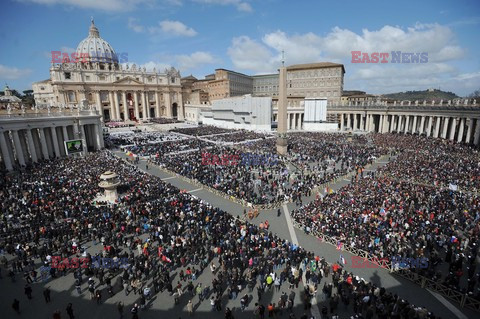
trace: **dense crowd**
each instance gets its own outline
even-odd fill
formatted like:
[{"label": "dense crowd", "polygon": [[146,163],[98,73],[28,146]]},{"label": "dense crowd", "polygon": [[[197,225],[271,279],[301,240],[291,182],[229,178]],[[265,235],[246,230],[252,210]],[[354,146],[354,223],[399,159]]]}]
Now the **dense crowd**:
[{"label": "dense crowd", "polygon": [[[37,280],[34,264],[36,259],[43,261],[48,272],[41,274],[43,280],[54,280],[67,272],[74,272],[75,284],[79,296],[88,290],[91,297],[98,304],[123,290],[125,294],[138,293],[138,300],[131,309],[132,318],[137,318],[153,295],[166,292],[174,305],[183,304],[191,315],[194,310],[192,300],[198,298],[198,303],[210,303],[212,311],[223,311],[222,299],[241,297],[242,309],[253,309],[257,318],[271,317],[283,314],[294,319],[295,290],[304,277],[306,286],[302,295],[305,313],[299,318],[306,319],[311,300],[324,280],[322,291],[328,300],[322,308],[322,314],[338,318],[338,311],[348,312],[360,318],[438,318],[424,308],[416,306],[347,272],[336,264],[331,267],[323,259],[249,223],[244,223],[228,214],[170,185],[123,162],[106,151],[75,159],[57,159],[39,164],[20,175],[0,175],[0,202],[2,214],[0,249],[13,258],[2,258],[2,262],[12,280],[19,274],[26,280],[25,291],[28,299],[39,292],[32,289],[30,283]],[[125,190],[114,205],[97,207],[91,204],[99,191],[97,177],[107,169],[118,173]],[[102,257],[129,260],[125,269],[118,266],[105,270],[91,265],[92,256],[81,248],[87,242],[101,245]],[[52,268],[52,256],[73,257],[86,256],[90,261],[87,268],[68,269],[61,263]],[[273,289],[286,291],[276,303],[266,301],[261,297]],[[205,270],[213,273],[211,284],[202,287],[196,281]],[[16,296],[11,306],[20,313],[21,306]],[[225,308],[225,318],[233,319],[233,310]],[[66,313],[73,319],[73,304],[68,304]],[[257,296],[255,306],[249,295],[255,288]],[[46,302],[51,298],[47,287],[44,292]],[[124,305],[119,302],[118,310],[122,316]],[[60,318],[60,313],[56,312],[53,318]]]},{"label": "dense crowd", "polygon": [[170,134],[166,132],[142,132],[124,131],[122,132],[118,132],[110,133],[105,140],[106,144],[112,147],[116,147],[128,145],[138,145],[153,144],[161,142],[172,141],[183,139],[185,139],[184,137],[173,134]]},{"label": "dense crowd", "polygon": [[229,134],[224,134],[211,136],[207,138],[209,140],[227,143],[234,143],[243,142],[251,140],[264,139],[268,137],[272,137],[272,134],[253,132],[255,131],[239,130]]},{"label": "dense crowd", "polygon": [[181,122],[176,119],[164,118],[151,118],[150,121],[151,122],[158,124],[168,124],[179,123]]},{"label": "dense crowd", "polygon": [[163,142],[153,143],[137,143],[136,145],[124,147],[125,151],[129,151],[136,155],[141,156],[154,156],[156,157],[168,155],[170,153],[174,153],[193,150],[196,149],[202,149],[210,146],[214,144],[212,144],[196,138],[186,139]]},{"label": "dense crowd", "polygon": [[[429,261],[429,269],[416,269],[422,274],[439,281],[452,288],[468,292],[480,298],[479,275],[475,261],[478,251],[480,228],[480,198],[468,194],[419,185],[405,181],[399,182],[386,177],[366,175],[337,192],[318,199],[291,213],[293,217],[308,232],[316,232],[333,237],[343,244],[364,250],[372,255],[380,258],[396,256],[411,258],[427,257]],[[448,266],[448,271],[442,264],[443,260]]]},{"label": "dense crowd", "polygon": [[397,158],[389,163],[382,172],[394,178],[443,187],[457,187],[461,190],[478,192],[480,188],[480,150],[450,141],[439,139],[434,139],[425,137],[394,135],[381,135],[379,134],[375,136],[375,143],[381,145],[390,145],[390,147],[394,147],[399,154]]},{"label": "dense crowd", "polygon": [[196,127],[181,128],[177,128],[170,131],[188,135],[197,136],[204,136],[217,134],[230,133],[235,132],[235,130],[227,129],[214,126],[204,125]]}]

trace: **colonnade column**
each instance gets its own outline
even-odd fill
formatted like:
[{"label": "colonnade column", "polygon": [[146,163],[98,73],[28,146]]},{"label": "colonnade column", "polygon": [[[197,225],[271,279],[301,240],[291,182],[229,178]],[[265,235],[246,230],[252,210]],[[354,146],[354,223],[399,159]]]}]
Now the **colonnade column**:
[{"label": "colonnade column", "polygon": [[45,133],[43,130],[43,128],[39,128],[38,131],[41,147],[44,159],[49,159],[50,157],[48,151],[47,144],[46,140]]},{"label": "colonnade column", "polygon": [[421,117],[420,126],[419,132],[421,135],[424,131],[425,123],[425,116],[423,116]]},{"label": "colonnade column", "polygon": [[465,143],[469,144],[471,140],[472,131],[474,123],[474,119],[473,118],[469,118],[468,122],[468,126],[466,138]]},{"label": "colonnade column", "polygon": [[4,131],[0,131],[0,146],[2,154],[2,158],[5,165],[6,170],[10,171],[13,170],[12,159],[9,152],[5,136],[5,132]]},{"label": "colonnade column", "polygon": [[344,115],[342,112],[340,115],[340,130],[343,131],[344,129]]},{"label": "colonnade column", "polygon": [[476,121],[476,127],[474,137],[474,145],[478,146],[480,141],[480,118],[477,118]]},{"label": "colonnade column", "polygon": [[417,120],[418,116],[415,115],[413,119],[412,132],[412,134],[416,133],[417,129]]},{"label": "colonnade column", "polygon": [[449,119],[450,118],[446,117],[445,116],[444,121],[442,136],[441,137],[445,139],[447,138],[448,129]]},{"label": "colonnade column", "polygon": [[35,146],[33,139],[33,137],[30,129],[26,129],[28,144],[29,149],[32,161],[35,162],[39,161],[38,160],[36,153]]},{"label": "colonnade column", "polygon": [[459,126],[459,130],[457,140],[457,142],[462,142],[463,138],[463,137],[465,122],[466,119],[465,118],[461,118],[460,121]]},{"label": "colonnade column", "polygon": [[62,126],[63,136],[64,141],[66,141],[70,139],[68,133],[67,126]]},{"label": "colonnade column", "polygon": [[437,138],[439,137],[440,127],[441,122],[441,118],[440,117],[436,117],[435,120],[435,124],[434,137]]},{"label": "colonnade column", "polygon": [[407,114],[406,119],[404,132],[406,135],[409,131],[409,122],[410,116],[408,115]]},{"label": "colonnade column", "polygon": [[53,145],[55,153],[55,157],[60,157],[60,152],[58,144],[58,140],[56,132],[56,128],[54,127],[50,127],[52,138]]},{"label": "colonnade column", "polygon": [[18,133],[18,130],[11,130],[12,134],[15,148],[15,151],[18,162],[21,166],[25,166],[25,161],[24,154],[20,140]]},{"label": "colonnade column", "polygon": [[100,127],[99,124],[94,124],[95,138],[96,150],[99,150],[103,148],[102,143],[103,136],[103,132],[102,132]]},{"label": "colonnade column", "polygon": [[[427,130],[426,134],[427,136],[431,136],[432,126],[433,122],[433,118],[434,117],[430,116],[428,118]],[[423,133],[423,129],[421,132]]]},{"label": "colonnade column", "polygon": [[359,117],[360,115],[360,130],[362,131],[366,130],[364,128],[364,114],[360,114]]},{"label": "colonnade column", "polygon": [[353,115],[353,129],[352,129],[353,131],[357,130],[357,115],[355,112]]}]

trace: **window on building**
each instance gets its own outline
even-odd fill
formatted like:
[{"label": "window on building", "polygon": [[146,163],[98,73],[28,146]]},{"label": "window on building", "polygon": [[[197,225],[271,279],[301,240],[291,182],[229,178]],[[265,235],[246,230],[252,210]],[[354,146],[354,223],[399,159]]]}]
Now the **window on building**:
[{"label": "window on building", "polygon": [[65,79],[71,79],[71,73],[70,72],[66,72],[64,73]]},{"label": "window on building", "polygon": [[45,90],[45,87],[42,87],[39,89],[44,90]]}]

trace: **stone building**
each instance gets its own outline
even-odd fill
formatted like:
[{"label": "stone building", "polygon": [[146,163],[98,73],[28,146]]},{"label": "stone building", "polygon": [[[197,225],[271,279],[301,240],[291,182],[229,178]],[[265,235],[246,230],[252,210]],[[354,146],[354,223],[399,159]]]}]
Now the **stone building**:
[{"label": "stone building", "polygon": [[130,66],[120,64],[117,54],[111,45],[101,37],[98,29],[92,20],[88,36],[77,45],[76,56],[81,58],[77,60],[66,60],[62,58],[62,63],[54,63],[53,56],[50,71],[50,78],[33,84],[35,103],[40,107],[48,105],[55,107],[77,107],[83,101],[97,108],[104,121],[117,121],[144,120],[155,117],[184,118],[180,73],[174,68],[160,72],[155,69],[151,72],[134,64]]}]

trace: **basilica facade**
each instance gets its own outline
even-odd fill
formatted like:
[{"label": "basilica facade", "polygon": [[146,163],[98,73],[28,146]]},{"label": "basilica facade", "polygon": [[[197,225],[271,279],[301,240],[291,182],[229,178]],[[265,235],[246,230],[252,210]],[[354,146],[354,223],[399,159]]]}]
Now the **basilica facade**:
[{"label": "basilica facade", "polygon": [[76,50],[76,56],[82,58],[75,60],[66,60],[62,59],[62,63],[54,63],[53,57],[50,72],[50,78],[33,84],[34,97],[37,107],[55,107],[74,108],[89,105],[99,111],[103,121],[128,121],[145,120],[158,117],[176,118],[180,120],[184,120],[184,113],[180,72],[173,67],[160,72],[155,69],[149,71],[136,65],[120,64],[117,54],[107,41],[100,37],[100,34],[92,19],[88,37],[80,42]]}]

